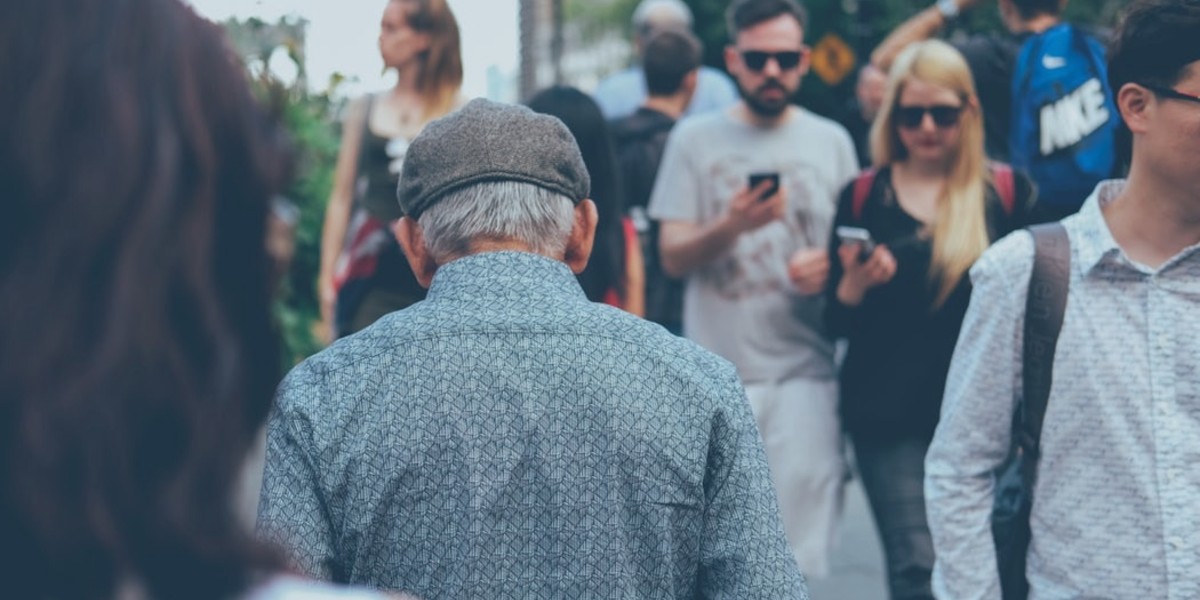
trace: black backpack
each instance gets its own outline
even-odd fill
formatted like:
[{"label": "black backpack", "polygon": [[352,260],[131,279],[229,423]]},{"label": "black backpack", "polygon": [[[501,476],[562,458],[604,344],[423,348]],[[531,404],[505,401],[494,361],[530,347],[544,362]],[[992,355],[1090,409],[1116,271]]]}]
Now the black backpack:
[{"label": "black backpack", "polygon": [[1023,399],[1014,413],[1012,450],[1009,460],[997,475],[992,524],[1003,600],[1025,600],[1030,592],[1025,571],[1031,532],[1029,520],[1040,449],[1040,436],[1051,385],[1053,361],[1066,307],[1070,274],[1070,240],[1061,223],[1056,222],[1029,227],[1035,243],[1035,254],[1026,301],[1023,348]]}]

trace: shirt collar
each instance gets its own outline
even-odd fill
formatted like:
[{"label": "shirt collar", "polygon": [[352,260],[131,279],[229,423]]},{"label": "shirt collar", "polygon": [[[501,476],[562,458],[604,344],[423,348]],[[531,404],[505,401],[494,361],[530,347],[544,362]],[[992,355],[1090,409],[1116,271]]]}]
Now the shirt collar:
[{"label": "shirt collar", "polygon": [[481,300],[494,301],[501,299],[516,302],[528,302],[534,297],[557,296],[586,302],[587,298],[573,273],[563,262],[533,253],[514,251],[499,251],[474,254],[454,260],[438,268],[429,289],[428,300]]},{"label": "shirt collar", "polygon": [[1084,273],[1089,273],[1106,258],[1114,258],[1122,255],[1122,251],[1116,242],[1101,209],[1121,194],[1126,184],[1125,180],[1108,180],[1100,182],[1073,219],[1075,223],[1075,231],[1078,235],[1072,241],[1077,247],[1075,255],[1080,262],[1080,267]]}]

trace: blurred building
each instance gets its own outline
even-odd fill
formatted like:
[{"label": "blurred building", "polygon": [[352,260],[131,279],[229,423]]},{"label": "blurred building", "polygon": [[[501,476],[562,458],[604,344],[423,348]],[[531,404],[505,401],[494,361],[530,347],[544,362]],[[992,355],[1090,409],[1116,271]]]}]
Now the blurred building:
[{"label": "blurred building", "polygon": [[599,5],[612,5],[615,0],[520,0],[520,69],[519,98],[524,100],[543,88],[558,84],[571,85],[590,92],[602,77],[627,65],[632,57],[632,48],[623,25],[568,18],[569,2],[587,2],[593,10]]}]

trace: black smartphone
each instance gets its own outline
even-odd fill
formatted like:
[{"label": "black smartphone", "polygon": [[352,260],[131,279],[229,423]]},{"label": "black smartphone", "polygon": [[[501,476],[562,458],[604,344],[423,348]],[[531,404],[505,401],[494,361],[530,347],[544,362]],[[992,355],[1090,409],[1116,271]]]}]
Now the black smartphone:
[{"label": "black smartphone", "polygon": [[856,244],[860,246],[859,261],[862,262],[869,258],[875,248],[875,244],[869,231],[864,228],[848,226],[840,226],[836,228],[836,234],[842,244]]},{"label": "black smartphone", "polygon": [[780,174],[777,172],[760,172],[750,174],[748,178],[748,185],[750,189],[754,189],[764,181],[770,181],[771,185],[759,196],[759,202],[764,201],[774,195],[779,189]]}]

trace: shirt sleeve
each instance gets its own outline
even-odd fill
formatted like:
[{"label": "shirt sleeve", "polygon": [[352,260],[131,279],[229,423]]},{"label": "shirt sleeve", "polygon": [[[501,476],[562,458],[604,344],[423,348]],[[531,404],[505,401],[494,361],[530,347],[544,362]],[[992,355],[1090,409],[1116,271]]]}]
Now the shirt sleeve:
[{"label": "shirt sleeve", "polygon": [[706,503],[700,553],[698,597],[709,599],[808,599],[806,585],[787,543],[780,520],[777,502],[760,436],[743,389],[736,376],[731,372],[724,387],[730,399],[713,417],[707,471],[704,484]]},{"label": "shirt sleeve", "polygon": [[925,494],[929,525],[937,557],[933,574],[933,589],[937,598],[960,600],[997,600],[1001,597],[997,563],[991,527],[991,515],[994,499],[994,473],[1009,456],[1012,416],[1020,391],[1024,304],[1033,254],[1032,238],[1024,231],[1006,237],[985,253],[971,270],[972,294],[947,379],[939,424],[926,458]]},{"label": "shirt sleeve", "polygon": [[683,221],[691,223],[699,223],[703,221],[700,209],[699,187],[698,174],[689,155],[686,140],[689,136],[685,125],[681,124],[677,126],[668,137],[660,166],[651,195],[648,211],[651,218],[664,221]]},{"label": "shirt sleeve", "polygon": [[293,566],[305,575],[319,580],[343,582],[337,563],[334,527],[319,483],[318,468],[313,459],[311,421],[302,411],[320,394],[321,384],[319,375],[302,365],[288,376],[280,388],[272,415],[268,424],[266,461],[259,504],[257,528],[260,536],[282,547],[293,561]]}]

